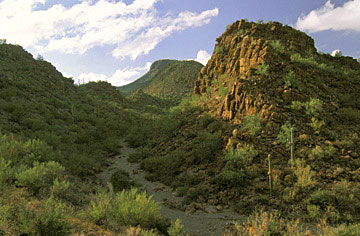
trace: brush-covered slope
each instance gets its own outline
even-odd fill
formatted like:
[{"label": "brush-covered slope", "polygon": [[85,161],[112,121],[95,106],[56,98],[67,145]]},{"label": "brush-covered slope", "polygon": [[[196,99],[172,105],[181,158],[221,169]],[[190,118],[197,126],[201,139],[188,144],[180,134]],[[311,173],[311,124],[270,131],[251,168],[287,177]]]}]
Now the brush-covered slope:
[{"label": "brush-covered slope", "polygon": [[1,44],[0,49],[0,128],[2,133],[11,134],[26,139],[39,139],[59,152],[58,160],[70,170],[79,175],[85,175],[94,171],[100,164],[101,159],[109,153],[118,151],[116,140],[120,137],[126,128],[127,115],[120,108],[127,105],[125,99],[114,87],[104,82],[75,86],[72,79],[66,78],[49,63],[42,60],[36,60],[20,46]]},{"label": "brush-covered slope", "polygon": [[[316,222],[323,216],[331,223],[360,222],[360,141],[359,137],[360,127],[360,64],[351,57],[334,57],[316,52],[313,39],[302,32],[276,22],[261,24],[241,20],[229,25],[224,33],[217,39],[214,52],[206,66],[201,69],[194,89],[196,96],[170,111],[170,115],[154,125],[156,135],[139,155],[143,168],[148,171],[149,178],[160,180],[176,188],[178,192],[186,197],[183,208],[193,212],[209,204],[217,205],[219,209],[230,206],[239,211],[248,214],[256,208],[275,209],[291,219],[299,218]],[[274,190],[270,191],[268,159],[270,154],[271,166]],[[293,162],[290,153],[291,127],[293,130]]]},{"label": "brush-covered slope", "polygon": [[160,60],[153,63],[148,73],[143,76],[137,80],[127,85],[120,87],[119,90],[126,95],[129,95],[134,92],[138,89],[142,89],[146,93],[158,98],[171,101],[178,102],[184,97],[192,94],[194,86],[194,82],[196,79],[200,70],[204,66],[198,62],[192,61],[162,60]]}]

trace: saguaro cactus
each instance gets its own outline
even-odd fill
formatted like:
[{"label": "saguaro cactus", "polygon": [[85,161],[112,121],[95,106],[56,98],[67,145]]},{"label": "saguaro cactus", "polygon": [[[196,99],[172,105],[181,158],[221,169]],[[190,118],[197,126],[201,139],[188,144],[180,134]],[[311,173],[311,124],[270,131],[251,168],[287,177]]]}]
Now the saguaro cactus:
[{"label": "saguaro cactus", "polygon": [[270,191],[272,194],[273,190],[273,178],[272,174],[271,159],[271,154],[269,154],[268,157],[268,169],[269,183]]}]

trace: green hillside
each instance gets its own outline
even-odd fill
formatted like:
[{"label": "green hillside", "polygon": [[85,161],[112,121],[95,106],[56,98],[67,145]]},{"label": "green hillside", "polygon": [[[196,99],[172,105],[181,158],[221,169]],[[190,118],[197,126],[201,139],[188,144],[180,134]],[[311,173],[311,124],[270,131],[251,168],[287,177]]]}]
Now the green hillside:
[{"label": "green hillside", "polygon": [[161,99],[178,103],[183,97],[192,94],[194,86],[194,82],[199,72],[203,65],[197,62],[193,61],[162,60],[160,60],[153,63],[148,73],[137,80],[127,85],[117,88],[125,95],[129,95],[138,89],[142,89],[145,93]]}]

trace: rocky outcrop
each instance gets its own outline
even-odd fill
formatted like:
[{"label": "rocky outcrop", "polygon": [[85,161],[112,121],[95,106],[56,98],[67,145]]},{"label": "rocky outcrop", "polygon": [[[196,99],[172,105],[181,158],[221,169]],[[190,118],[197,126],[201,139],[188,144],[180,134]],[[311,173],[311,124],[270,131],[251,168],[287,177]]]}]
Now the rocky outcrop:
[{"label": "rocky outcrop", "polygon": [[[201,69],[197,80],[195,84],[195,94],[203,94],[211,87],[216,90],[221,86],[226,87],[228,92],[223,99],[215,98],[216,102],[210,105],[210,109],[216,110],[218,114],[227,120],[241,121],[243,117],[249,114],[259,114],[261,119],[270,119],[274,117],[275,108],[275,104],[271,102],[270,96],[274,93],[278,94],[277,88],[278,84],[263,86],[258,84],[271,83],[271,79],[266,75],[261,79],[266,81],[259,81],[259,74],[257,74],[257,68],[263,64],[263,66],[268,66],[270,70],[278,70],[284,67],[282,55],[275,51],[284,49],[275,49],[271,44],[275,42],[285,49],[293,53],[316,52],[313,39],[307,36],[306,34],[276,22],[273,23],[261,24],[252,23],[242,20],[234,23],[228,27],[225,33],[216,39],[215,51],[205,67]],[[296,96],[296,91],[287,90],[283,96],[288,100]],[[219,80],[221,85],[217,88],[214,88],[214,80]]]}]

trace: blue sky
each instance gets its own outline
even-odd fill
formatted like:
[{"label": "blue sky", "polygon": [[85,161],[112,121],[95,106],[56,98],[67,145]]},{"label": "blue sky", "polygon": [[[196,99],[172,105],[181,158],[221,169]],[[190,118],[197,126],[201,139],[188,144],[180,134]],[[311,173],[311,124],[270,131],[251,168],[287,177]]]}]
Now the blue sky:
[{"label": "blue sky", "polygon": [[243,18],[253,21],[278,21],[304,31],[314,38],[318,50],[328,53],[338,49],[345,55],[360,58],[360,0],[271,0],[116,0],[0,0],[0,38],[6,38],[9,43],[20,44],[35,56],[40,54],[66,76],[72,76],[76,82],[104,80],[118,86],[126,84],[146,73],[153,61],[166,58],[183,60],[194,59],[205,64],[214,49],[215,39],[225,31],[227,25]]}]

